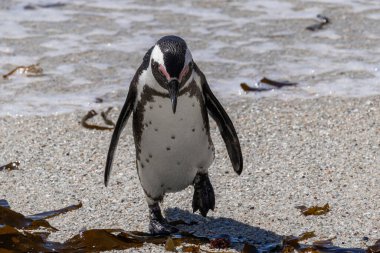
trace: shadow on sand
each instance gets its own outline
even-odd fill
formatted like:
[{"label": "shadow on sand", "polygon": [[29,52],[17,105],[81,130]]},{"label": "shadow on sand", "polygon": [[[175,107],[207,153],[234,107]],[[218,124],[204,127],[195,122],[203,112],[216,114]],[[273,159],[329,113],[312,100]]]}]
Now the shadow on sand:
[{"label": "shadow on sand", "polygon": [[221,217],[217,218],[209,217],[205,218],[200,215],[196,214],[176,208],[169,208],[165,210],[165,214],[169,221],[174,220],[182,220],[189,224],[196,223],[193,225],[177,225],[176,227],[184,231],[189,232],[199,237],[216,238],[229,238],[232,243],[247,243],[259,245],[281,242],[284,236],[282,236],[270,231],[243,223],[230,218],[225,218]]}]

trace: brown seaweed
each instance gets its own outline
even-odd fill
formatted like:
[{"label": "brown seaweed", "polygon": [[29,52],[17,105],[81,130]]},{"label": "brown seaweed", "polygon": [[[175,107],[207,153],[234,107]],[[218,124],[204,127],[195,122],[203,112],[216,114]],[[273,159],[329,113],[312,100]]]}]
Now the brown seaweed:
[{"label": "brown seaweed", "polygon": [[5,225],[0,225],[0,252],[53,252],[56,247],[56,244],[59,245],[59,243],[53,243],[47,244],[44,238],[41,234],[35,234],[25,231],[21,231],[11,226]]},{"label": "brown seaweed", "polygon": [[229,239],[227,238],[215,238],[217,239],[212,239],[210,242],[210,247],[212,248],[221,249],[225,249],[230,247],[231,243]]},{"label": "brown seaweed", "polygon": [[33,65],[25,66],[19,66],[11,70],[11,71],[4,75],[3,76],[4,79],[8,79],[9,77],[18,73],[19,74],[23,74],[27,76],[28,77],[33,77],[42,76],[43,74],[43,69],[38,65],[40,64],[31,64]]},{"label": "brown seaweed", "polygon": [[242,253],[257,253],[259,252],[256,246],[253,245],[248,243],[245,243],[242,250]]},{"label": "brown seaweed", "polygon": [[283,244],[291,246],[295,248],[300,246],[299,242],[306,240],[307,240],[316,236],[314,232],[315,231],[310,231],[312,232],[307,232],[303,233],[299,236],[286,236],[283,241]]},{"label": "brown seaweed", "polygon": [[[108,127],[91,124],[87,123],[87,121],[97,115],[99,114],[94,110],[90,110],[82,119],[81,122],[82,126],[88,129],[103,130],[111,130],[115,127]],[[107,110],[108,112],[103,115],[105,115],[104,117],[102,116],[106,124],[112,122],[112,123],[114,126],[113,122],[107,119],[107,115],[109,111],[109,110]]]},{"label": "brown seaweed", "polygon": [[377,240],[373,246],[368,247],[367,252],[368,253],[380,253],[380,239],[378,240]]},{"label": "brown seaweed", "polygon": [[200,245],[183,245],[181,251],[183,252],[198,253],[200,252]]},{"label": "brown seaweed", "polygon": [[[0,252],[74,252],[96,252],[114,250],[122,250],[142,247],[145,243],[149,243],[159,245],[164,245],[167,251],[176,252],[179,246],[181,252],[215,252],[202,249],[199,246],[209,244],[211,248],[226,249],[231,247],[231,242],[224,234],[217,238],[199,237],[190,233],[182,232],[177,234],[167,235],[154,235],[146,233],[134,231],[127,231],[120,229],[92,229],[83,231],[62,243],[47,240],[50,232],[45,232],[35,231],[39,226],[30,226],[34,222],[48,222],[44,219],[50,218],[63,213],[80,208],[81,204],[69,206],[61,209],[28,216],[23,215],[9,209],[9,203],[5,200],[0,200]],[[306,252],[319,253],[380,253],[380,240],[366,250],[357,248],[343,248],[333,245],[332,240],[316,241],[310,245],[299,243],[315,236],[314,232],[306,232],[298,236],[288,236],[278,243],[272,243],[260,246],[250,244],[245,242],[241,253],[261,253],[278,252],[283,253],[298,252],[302,253]],[[186,224],[184,221],[177,224]]]},{"label": "brown seaweed", "polygon": [[319,18],[319,23],[306,27],[307,30],[311,31],[315,31],[323,29],[325,25],[329,24],[330,23],[330,19],[327,17],[323,15],[319,14],[317,16],[318,20]]},{"label": "brown seaweed", "polygon": [[[284,81],[277,81],[264,77],[258,82],[256,87],[252,87],[250,86],[246,83],[241,83],[240,85],[242,89],[246,92],[252,91],[254,92],[258,92],[267,91],[271,90],[275,88],[281,88],[287,86],[294,86],[298,84],[294,82]],[[261,84],[266,84],[272,86],[274,87],[262,87]]]},{"label": "brown seaweed", "polygon": [[312,230],[311,232],[307,232],[303,233],[299,236],[285,236],[282,242],[282,244],[281,246],[277,247],[277,251],[281,252],[282,253],[289,253],[293,252],[297,249],[301,249],[301,245],[300,242],[314,237],[316,236],[314,232]]},{"label": "brown seaweed", "polygon": [[45,219],[51,218],[64,213],[80,208],[82,204],[73,205],[60,209],[27,216],[21,214],[10,209],[7,200],[0,200],[0,251],[26,252],[96,252],[110,250],[120,250],[141,247],[146,243],[150,243],[162,245],[168,244],[168,248],[178,246],[184,244],[195,244],[188,247],[186,252],[198,252],[199,245],[208,243],[209,239],[201,237],[197,237],[191,234],[185,233],[168,236],[146,234],[148,233],[126,231],[119,229],[92,229],[83,231],[69,239],[63,243],[48,241],[49,232],[40,232],[35,230],[43,227],[53,232],[57,230],[48,223]]},{"label": "brown seaweed", "polygon": [[31,230],[36,229],[42,227],[47,229],[51,231],[57,231],[57,229],[53,227],[45,220],[34,220],[14,211],[7,207],[0,206],[0,225],[5,225],[10,226],[14,228]]},{"label": "brown seaweed", "polygon": [[197,245],[209,243],[208,240],[204,238],[199,238],[189,234],[179,234],[170,236],[158,235],[153,235],[145,233],[112,229],[94,229],[92,230],[88,230],[81,233],[68,240],[61,245],[61,251],[78,252],[94,252],[109,250],[119,250],[142,247],[146,243],[150,243],[158,245],[165,245],[166,250],[174,252],[178,246],[189,243]]},{"label": "brown seaweed", "polygon": [[[204,245],[211,242],[209,239],[195,236],[190,234],[165,236],[161,235],[154,235],[138,232],[130,232],[118,229],[93,229],[84,231],[62,243],[48,241],[42,235],[17,230],[9,226],[0,226],[0,241],[5,243],[0,244],[0,250],[3,249],[26,252],[32,249],[39,249],[33,251],[50,252],[97,252],[109,250],[120,250],[143,247],[144,243],[149,243],[159,245],[164,245],[166,250],[175,252],[177,247],[182,246],[182,252],[200,252],[200,245]],[[278,252],[285,253],[296,252],[333,253],[345,253],[349,252],[356,253],[366,253],[366,250],[355,248],[341,248],[332,244],[331,240],[321,241],[314,242],[311,246],[298,243],[308,237],[300,235],[298,241],[292,237],[286,238],[281,242],[273,245],[273,243],[259,247],[246,243],[244,244],[243,253],[251,253]],[[378,253],[378,251],[370,251],[370,249],[377,250],[375,245],[368,248],[367,253]]]},{"label": "brown seaweed", "polygon": [[305,206],[298,206],[295,208],[300,209],[301,213],[306,216],[313,215],[323,215],[329,212],[330,211],[330,207],[328,203],[325,204],[325,205],[321,207],[319,206],[313,206],[308,208]]},{"label": "brown seaweed", "polygon": [[11,162],[5,165],[1,166],[0,167],[0,171],[5,170],[15,170],[19,169],[20,162],[18,161],[14,161],[16,162]]},{"label": "brown seaweed", "polygon": [[27,218],[34,220],[37,220],[48,219],[70,211],[76,210],[82,207],[82,203],[80,201],[80,203],[75,205],[71,205],[67,207],[61,209],[50,211],[40,213],[32,215],[27,216]]},{"label": "brown seaweed", "polygon": [[109,119],[108,120],[108,116],[109,112],[113,109],[113,107],[109,107],[106,111],[102,111],[101,114],[102,117],[104,121],[107,125],[115,126],[115,123]]},{"label": "brown seaweed", "polygon": [[176,246],[172,238],[169,237],[166,241],[165,246],[165,250],[168,251],[175,252],[176,250]]},{"label": "brown seaweed", "polygon": [[375,253],[377,251],[371,252],[370,250],[374,247],[376,251],[376,245],[376,244],[367,248],[367,250],[359,248],[343,248],[333,245],[332,239],[327,240],[315,241],[311,245],[307,244],[301,244],[300,242],[304,240],[309,239],[315,236],[314,232],[306,232],[297,237],[295,236],[288,236],[284,238],[282,242],[278,243],[270,243],[257,248],[257,252],[262,253],[274,252],[287,253],[295,252],[306,253]]},{"label": "brown seaweed", "polygon": [[93,229],[91,230],[84,231],[68,240],[64,242],[61,246],[61,251],[74,252],[94,252],[110,250],[121,250],[131,248],[141,247],[144,244],[131,238],[123,234],[121,230],[113,229]]}]

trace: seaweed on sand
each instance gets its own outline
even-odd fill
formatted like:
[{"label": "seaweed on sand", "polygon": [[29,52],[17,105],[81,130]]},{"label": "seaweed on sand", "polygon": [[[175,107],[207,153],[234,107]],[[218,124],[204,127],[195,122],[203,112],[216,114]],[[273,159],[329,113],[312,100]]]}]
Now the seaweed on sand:
[{"label": "seaweed on sand", "polygon": [[312,215],[323,215],[329,212],[330,211],[330,207],[328,203],[327,203],[323,206],[313,206],[308,208],[305,206],[297,206],[296,208],[300,210],[301,211],[303,215],[307,216]]},{"label": "seaweed on sand", "polygon": [[101,116],[106,125],[112,126],[113,127],[99,126],[101,125],[90,124],[87,122],[88,120],[94,117],[99,114],[94,110],[90,110],[82,119],[81,122],[82,126],[88,129],[103,130],[110,130],[114,129],[115,124],[109,118],[108,120],[108,115],[111,110],[113,109],[113,107],[109,107],[106,111],[102,111],[101,114]]},{"label": "seaweed on sand", "polygon": [[6,79],[13,75],[20,74],[26,75],[28,77],[33,77],[42,76],[43,74],[43,69],[38,65],[40,64],[31,64],[33,65],[25,66],[18,66],[16,67],[6,74],[3,75],[3,78]]},{"label": "seaweed on sand", "polygon": [[5,165],[1,166],[0,167],[0,171],[5,170],[15,170],[19,169],[20,162],[18,161],[14,161],[16,162],[11,162]]},{"label": "seaweed on sand", "polygon": [[[257,92],[268,91],[277,88],[281,88],[287,86],[294,86],[298,84],[294,82],[282,81],[277,81],[264,77],[257,83],[257,85],[253,87],[252,87],[245,83],[241,83],[240,85],[242,89],[246,92],[251,92],[249,91]],[[263,84],[266,84],[270,86],[268,87],[263,87],[262,83]]]}]

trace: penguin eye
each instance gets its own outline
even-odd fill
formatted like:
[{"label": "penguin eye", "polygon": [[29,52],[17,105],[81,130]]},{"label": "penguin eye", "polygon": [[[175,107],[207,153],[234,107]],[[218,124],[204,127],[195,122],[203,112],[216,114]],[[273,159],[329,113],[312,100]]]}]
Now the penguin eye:
[{"label": "penguin eye", "polygon": [[156,62],[152,59],[151,62],[152,69],[158,69],[158,63]]},{"label": "penguin eye", "polygon": [[163,69],[162,65],[159,65],[158,69],[160,74],[163,76],[165,76],[164,71],[164,67]]},{"label": "penguin eye", "polygon": [[190,70],[191,72],[191,68],[190,64],[188,65],[186,65],[181,72],[179,78],[180,81],[182,81],[182,79],[186,77],[189,72]]},{"label": "penguin eye", "polygon": [[170,78],[170,77],[169,73],[168,73],[163,65],[159,64],[159,68],[158,66],[159,71],[162,76],[166,77],[167,80],[171,79]]}]

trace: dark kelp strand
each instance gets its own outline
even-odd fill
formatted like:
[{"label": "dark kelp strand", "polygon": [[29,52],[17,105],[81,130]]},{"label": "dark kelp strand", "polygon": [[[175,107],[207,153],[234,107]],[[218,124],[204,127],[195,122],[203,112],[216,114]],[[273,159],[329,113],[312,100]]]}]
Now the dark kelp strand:
[{"label": "dark kelp strand", "polygon": [[32,215],[27,216],[27,218],[34,220],[37,220],[48,219],[70,211],[76,210],[82,207],[82,203],[80,203],[78,204],[69,206],[61,209],[50,211],[40,213]]},{"label": "dark kelp strand", "polygon": [[313,206],[308,208],[305,206],[297,206],[296,208],[300,210],[301,211],[303,215],[307,216],[312,215],[323,215],[329,212],[330,211],[330,207],[328,203],[327,203],[323,206]]},{"label": "dark kelp strand", "polygon": [[66,6],[66,4],[64,3],[58,2],[56,3],[39,4],[34,5],[32,4],[25,5],[24,8],[26,10],[34,10],[38,8],[58,8]]},{"label": "dark kelp strand", "polygon": [[[253,87],[250,86],[246,83],[241,83],[240,85],[242,89],[246,92],[260,92],[272,90],[276,88],[279,88],[277,89],[287,86],[294,86],[298,84],[294,82],[284,81],[277,81],[264,77],[257,83],[257,85]],[[266,87],[263,87],[263,84],[270,85]]]},{"label": "dark kelp strand", "polygon": [[[99,114],[94,110],[90,110],[82,119],[81,122],[82,126],[88,129],[103,130],[111,130],[115,127],[109,127],[101,126],[93,124],[89,124],[87,121],[92,118]],[[108,113],[104,115],[106,116],[104,117],[108,120],[107,121],[109,120],[106,118]],[[114,123],[111,120],[109,123],[111,122]],[[103,119],[104,121],[104,118]]]},{"label": "dark kelp strand", "polygon": [[18,161],[14,161],[16,162],[11,162],[5,165],[1,166],[0,167],[0,171],[5,170],[15,170],[19,169],[20,162]]},{"label": "dark kelp strand", "polygon": [[102,111],[101,114],[101,115],[103,119],[106,124],[114,127],[115,125],[115,123],[109,119],[108,120],[108,115],[111,110],[113,109],[113,107],[109,107],[106,111]]},{"label": "dark kelp strand", "polygon": [[305,28],[308,30],[311,31],[317,31],[323,29],[325,25],[329,24],[330,22],[329,18],[323,15],[319,14],[317,16],[319,22],[316,24],[311,25]]},{"label": "dark kelp strand", "polygon": [[278,88],[281,88],[285,86],[294,86],[298,84],[294,82],[284,81],[276,81],[265,77],[260,80],[260,83],[268,84],[274,86]]}]

